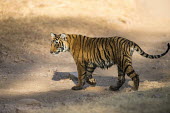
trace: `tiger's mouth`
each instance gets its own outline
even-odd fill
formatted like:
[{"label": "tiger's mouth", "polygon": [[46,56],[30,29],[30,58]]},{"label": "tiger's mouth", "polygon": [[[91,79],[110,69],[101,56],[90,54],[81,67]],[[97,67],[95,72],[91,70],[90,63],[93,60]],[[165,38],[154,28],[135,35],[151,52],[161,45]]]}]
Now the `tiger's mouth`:
[{"label": "tiger's mouth", "polygon": [[57,51],[52,53],[55,54],[53,55],[58,54],[60,53],[60,51]]},{"label": "tiger's mouth", "polygon": [[54,55],[61,53],[60,52],[60,51],[55,51],[57,52],[49,52]]},{"label": "tiger's mouth", "polygon": [[59,48],[55,51],[49,52],[54,55],[56,54],[60,54],[58,53],[63,52],[64,49],[63,48]]},{"label": "tiger's mouth", "polygon": [[59,51],[55,52],[52,54],[59,54],[61,52]]}]

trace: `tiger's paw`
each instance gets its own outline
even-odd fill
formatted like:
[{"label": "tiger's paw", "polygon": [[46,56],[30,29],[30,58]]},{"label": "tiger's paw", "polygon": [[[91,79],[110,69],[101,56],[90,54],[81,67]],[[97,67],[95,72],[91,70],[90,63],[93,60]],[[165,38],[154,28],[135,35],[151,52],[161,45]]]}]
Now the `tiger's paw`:
[{"label": "tiger's paw", "polygon": [[87,79],[86,82],[91,85],[95,86],[96,84],[96,79],[92,78],[91,79]]},{"label": "tiger's paw", "polygon": [[138,91],[138,87],[132,87],[131,90],[134,91]]},{"label": "tiger's paw", "polygon": [[83,89],[83,86],[74,86],[73,85],[72,90],[79,90]]},{"label": "tiger's paw", "polygon": [[108,88],[112,91],[118,91],[120,87],[116,86],[111,86]]}]

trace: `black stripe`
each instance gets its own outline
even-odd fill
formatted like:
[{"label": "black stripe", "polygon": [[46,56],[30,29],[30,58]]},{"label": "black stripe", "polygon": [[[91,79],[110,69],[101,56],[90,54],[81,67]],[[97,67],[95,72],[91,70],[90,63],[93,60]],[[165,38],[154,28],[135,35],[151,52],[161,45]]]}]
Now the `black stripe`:
[{"label": "black stripe", "polygon": [[68,34],[67,35],[70,39],[70,34]]},{"label": "black stripe", "polygon": [[[112,40],[111,38],[111,41],[112,43],[110,44],[113,55],[113,59],[115,63],[117,63],[116,58],[117,60],[116,52],[117,54],[117,50],[116,46],[117,48],[115,41],[115,39]],[[112,46],[111,44],[112,44],[114,45]]]},{"label": "black stripe", "polygon": [[145,53],[142,51],[142,52],[143,53],[139,54],[143,56]]},{"label": "black stripe", "polygon": [[109,41],[109,44],[114,58],[114,54],[112,45],[111,45]]},{"label": "black stripe", "polygon": [[98,65],[100,65],[100,61],[101,63],[99,56],[98,52],[97,51],[96,61]]},{"label": "black stripe", "polygon": [[93,56],[93,62],[95,62],[96,56],[95,43],[95,39],[92,40],[92,44],[93,52],[94,52],[93,54],[94,58]]},{"label": "black stripe", "polygon": [[121,37],[114,36],[116,37],[114,38],[117,38],[116,45]]},{"label": "black stripe", "polygon": [[131,60],[131,56],[127,55],[122,55],[125,57],[126,57]]},{"label": "black stripe", "polygon": [[85,36],[82,36],[83,40],[82,41],[82,49],[81,47],[82,51],[82,60],[84,60],[84,54],[83,56],[84,52],[83,54],[84,50],[84,42]]},{"label": "black stripe", "polygon": [[135,43],[134,48],[136,48],[136,51],[139,51],[139,48]]},{"label": "black stripe", "polygon": [[85,72],[81,75],[86,75],[86,72]]},{"label": "black stripe", "polygon": [[129,63],[129,65],[133,62],[130,61],[126,58],[123,62],[124,65],[122,65],[122,69],[124,69],[125,64],[128,63]]},{"label": "black stripe", "polygon": [[87,69],[96,69],[93,67],[87,67]]},{"label": "black stripe", "polygon": [[104,55],[107,61],[109,61],[109,57],[108,59],[105,49],[104,51]]},{"label": "black stripe", "polygon": [[127,65],[124,70],[124,73],[126,73],[127,68],[132,65]]},{"label": "black stripe", "polygon": [[[102,62],[100,61],[100,56],[99,55],[98,47],[95,48],[95,51],[96,53],[95,53],[96,54],[96,61],[98,65],[100,65],[100,62]],[[97,41],[97,40],[96,40]],[[98,46],[98,45],[97,46]]]},{"label": "black stripe", "polygon": [[127,43],[128,47],[128,49],[127,47],[128,51],[131,51],[131,44],[129,40],[127,41],[128,45]]},{"label": "black stripe", "polygon": [[121,37],[119,37],[123,39],[120,39],[119,43],[121,43],[121,41],[125,40]]},{"label": "black stripe", "polygon": [[88,72],[93,73],[94,70],[92,71],[87,70]]},{"label": "black stripe", "polygon": [[[106,51],[108,55],[108,56],[110,60],[110,53],[108,47],[109,46],[104,47],[106,48]],[[107,39],[106,42],[107,45],[109,42],[108,43],[109,39]]]},{"label": "black stripe", "polygon": [[148,57],[148,54],[146,54],[146,57]]},{"label": "black stripe", "polygon": [[126,74],[129,76],[135,72],[134,70],[128,73]]},{"label": "black stripe", "polygon": [[101,44],[104,54],[105,59],[107,60],[106,54],[105,51],[106,51],[104,45],[105,40],[103,39],[101,39]]},{"label": "black stripe", "polygon": [[96,39],[96,43],[97,45],[100,38],[95,38]]},{"label": "black stripe", "polygon": [[109,56],[110,56],[110,52],[108,51],[107,51]]},{"label": "black stripe", "polygon": [[[105,57],[108,62],[110,59],[107,54],[108,53],[107,50],[106,46],[107,42],[107,39],[102,39],[104,40],[103,44],[102,48],[103,47]],[[105,43],[104,44],[104,42],[105,42]]]},{"label": "black stripe", "polygon": [[122,38],[119,42],[119,50],[120,48],[123,52],[123,42],[121,41],[126,41]]},{"label": "black stripe", "polygon": [[93,53],[92,40],[90,38],[89,41],[88,46],[89,50],[88,48],[90,55],[90,60],[89,58],[90,62],[92,62],[93,56],[94,53]]},{"label": "black stripe", "polygon": [[120,64],[122,64],[119,66],[123,67],[125,63],[124,61],[127,61],[123,59],[126,57],[123,56],[122,60]]},{"label": "black stripe", "polygon": [[104,60],[102,59],[100,51],[98,47],[97,46],[98,54],[102,62],[103,64],[104,62]]},{"label": "black stripe", "polygon": [[72,36],[73,40],[75,38],[73,34]]}]

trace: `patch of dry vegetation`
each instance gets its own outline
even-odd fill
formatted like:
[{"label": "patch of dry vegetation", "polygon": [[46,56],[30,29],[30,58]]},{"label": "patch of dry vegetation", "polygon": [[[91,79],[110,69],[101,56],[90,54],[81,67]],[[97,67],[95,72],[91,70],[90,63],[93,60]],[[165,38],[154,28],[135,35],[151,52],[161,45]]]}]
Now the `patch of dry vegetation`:
[{"label": "patch of dry vegetation", "polygon": [[59,102],[48,104],[42,104],[39,102],[34,100],[30,100],[26,101],[26,100],[19,101],[19,104],[17,104],[13,106],[11,105],[10,107],[19,112],[23,112],[28,113],[26,112],[33,113],[48,113],[46,112],[52,113],[56,112],[69,113],[96,113],[101,113],[105,112],[110,113],[128,113],[126,112],[133,113],[168,113],[170,110],[169,106],[170,104],[170,86],[168,85],[167,87],[152,89],[143,91],[133,92],[114,93],[108,97],[104,96],[98,97],[93,97],[93,100],[89,97],[85,99],[78,102],[65,102],[57,103]]}]

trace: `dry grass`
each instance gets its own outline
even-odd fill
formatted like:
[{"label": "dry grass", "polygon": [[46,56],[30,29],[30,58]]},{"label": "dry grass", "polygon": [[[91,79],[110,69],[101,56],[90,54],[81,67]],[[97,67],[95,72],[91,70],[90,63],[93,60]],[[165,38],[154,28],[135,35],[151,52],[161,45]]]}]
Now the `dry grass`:
[{"label": "dry grass", "polygon": [[126,112],[133,113],[168,113],[170,110],[169,106],[170,104],[170,93],[166,93],[169,92],[170,92],[170,88],[168,85],[167,87],[154,89],[144,91],[134,92],[128,93],[130,92],[118,93],[119,94],[116,93],[108,97],[104,96],[100,97],[94,97],[93,99],[87,98],[86,99],[86,100],[78,102],[79,103],[73,102],[63,103],[59,103],[44,105],[44,107],[40,108],[39,107],[35,108],[29,107],[21,107],[17,110],[21,112],[38,113],[46,113],[48,112],[53,113],[57,112],[68,113],[94,113],[105,113],[103,112],[112,113],[128,113]]}]

